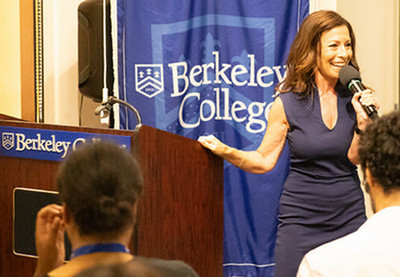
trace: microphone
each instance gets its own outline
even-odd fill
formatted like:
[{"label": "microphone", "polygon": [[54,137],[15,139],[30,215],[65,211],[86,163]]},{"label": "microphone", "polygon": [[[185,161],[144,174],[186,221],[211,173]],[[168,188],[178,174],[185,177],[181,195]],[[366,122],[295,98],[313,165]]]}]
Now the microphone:
[{"label": "microphone", "polygon": [[[111,110],[111,105],[101,105],[99,106],[95,109],[95,115],[100,115],[103,111],[104,115],[104,116],[108,116]],[[106,103],[108,104],[108,102]]]},{"label": "microphone", "polygon": [[[342,85],[342,86],[347,88],[353,93],[361,92],[361,91],[365,90],[365,86],[363,85],[361,81],[361,77],[359,72],[357,69],[350,65],[345,65],[340,69],[339,74],[339,79]],[[371,119],[375,119],[379,118],[378,113],[375,106],[373,105],[362,105],[364,109],[367,114]]]},{"label": "microphone", "polygon": [[122,105],[128,108],[133,112],[135,116],[137,121],[137,125],[135,126],[135,130],[137,130],[142,124],[142,120],[140,115],[138,111],[134,106],[127,102],[123,100],[117,98],[113,96],[108,96],[107,101],[102,103],[102,105],[98,106],[95,110],[95,114],[98,115],[101,113],[103,113],[107,115],[109,114],[113,105],[117,103]]}]

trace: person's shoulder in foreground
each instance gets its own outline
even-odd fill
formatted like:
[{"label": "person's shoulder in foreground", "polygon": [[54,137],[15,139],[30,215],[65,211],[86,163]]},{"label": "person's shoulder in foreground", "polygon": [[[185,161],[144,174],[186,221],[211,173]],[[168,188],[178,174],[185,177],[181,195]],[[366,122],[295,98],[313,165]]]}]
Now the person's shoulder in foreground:
[{"label": "person's shoulder in foreground", "polygon": [[166,260],[155,258],[135,257],[134,259],[126,263],[115,264],[113,265],[101,266],[90,269],[80,273],[76,277],[140,277],[200,277],[189,265],[182,261],[176,260]]},{"label": "person's shoulder in foreground", "polygon": [[371,122],[361,134],[358,147],[358,154],[364,177],[365,190],[370,195],[372,210],[376,213],[363,224],[356,232],[321,246],[307,253],[300,265],[297,276],[301,277],[310,276],[321,276],[325,277],[334,276],[358,277],[381,276],[389,277],[400,276],[400,155],[400,111],[394,111]]},{"label": "person's shoulder in foreground", "polygon": [[399,235],[400,229],[400,206],[386,208],[373,216],[357,231],[344,237],[323,245],[309,252],[304,258],[298,270],[297,277],[345,277],[369,277],[382,276],[389,277],[400,276],[400,239]]}]

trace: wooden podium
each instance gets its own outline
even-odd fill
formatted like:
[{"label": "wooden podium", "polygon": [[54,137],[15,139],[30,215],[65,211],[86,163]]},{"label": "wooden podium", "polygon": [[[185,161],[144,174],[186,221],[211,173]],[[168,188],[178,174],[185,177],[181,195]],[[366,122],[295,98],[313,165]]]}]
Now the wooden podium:
[{"label": "wooden podium", "polygon": [[[106,134],[131,137],[131,152],[138,159],[144,174],[145,184],[142,197],[139,203],[137,229],[132,239],[131,250],[135,255],[182,260],[189,264],[202,276],[222,277],[223,251],[223,161],[203,148],[197,141],[142,125],[137,131],[129,131],[100,128],[89,128],[31,123],[0,115],[0,126],[81,133]],[[0,276],[32,276],[36,265],[36,258],[24,256],[14,252],[14,192],[15,188],[23,188],[50,191],[56,191],[54,180],[60,162],[36,159],[0,156],[0,196],[1,210],[0,233]]]}]

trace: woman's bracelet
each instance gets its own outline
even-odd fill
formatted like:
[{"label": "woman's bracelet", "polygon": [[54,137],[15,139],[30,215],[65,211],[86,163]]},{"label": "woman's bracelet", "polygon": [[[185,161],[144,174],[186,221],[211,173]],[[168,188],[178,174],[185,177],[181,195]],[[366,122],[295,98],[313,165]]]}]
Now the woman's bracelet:
[{"label": "woman's bracelet", "polygon": [[362,130],[357,127],[359,126],[355,126],[354,131],[356,134],[360,135],[364,132]]}]

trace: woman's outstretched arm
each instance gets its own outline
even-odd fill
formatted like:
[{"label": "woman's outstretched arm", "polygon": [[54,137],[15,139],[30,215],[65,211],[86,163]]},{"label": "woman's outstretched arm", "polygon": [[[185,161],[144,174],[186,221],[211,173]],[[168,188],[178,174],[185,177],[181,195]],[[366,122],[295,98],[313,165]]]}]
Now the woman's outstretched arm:
[{"label": "woman's outstretched arm", "polygon": [[269,113],[267,130],[260,145],[256,151],[244,151],[228,146],[220,141],[212,135],[199,137],[199,142],[206,148],[210,149],[215,154],[223,158],[234,165],[248,172],[261,174],[269,171],[273,169],[277,162],[284,146],[289,125],[287,121],[283,105],[281,99],[278,97],[274,102]]}]

